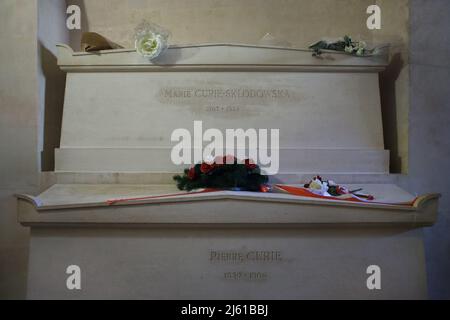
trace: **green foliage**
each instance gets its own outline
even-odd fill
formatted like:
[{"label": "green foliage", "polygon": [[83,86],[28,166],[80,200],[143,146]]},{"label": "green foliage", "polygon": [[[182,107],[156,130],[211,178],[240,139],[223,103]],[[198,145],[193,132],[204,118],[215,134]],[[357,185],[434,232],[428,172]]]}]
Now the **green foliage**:
[{"label": "green foliage", "polygon": [[336,196],[335,197],[342,195],[342,193],[340,191],[340,187],[338,186],[329,186],[329,188],[327,192],[332,196]]},{"label": "green foliage", "polygon": [[345,52],[349,54],[354,54],[359,56],[363,56],[369,51],[365,47],[365,42],[354,42],[347,34],[343,39],[338,41],[329,43],[325,41],[319,41],[310,46],[309,48],[314,51],[313,56],[319,56],[322,54],[322,50],[332,50],[341,52]]}]

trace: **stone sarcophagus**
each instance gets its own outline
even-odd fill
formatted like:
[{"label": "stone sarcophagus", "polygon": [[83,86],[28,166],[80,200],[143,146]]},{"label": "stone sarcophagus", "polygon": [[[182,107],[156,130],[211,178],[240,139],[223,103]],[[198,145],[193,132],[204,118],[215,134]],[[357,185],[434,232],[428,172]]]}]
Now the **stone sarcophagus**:
[{"label": "stone sarcophagus", "polygon": [[378,74],[385,65],[384,60],[356,58],[341,54],[330,54],[319,59],[312,56],[310,51],[233,45],[211,45],[191,47],[173,47],[153,65],[137,54],[126,50],[94,55],[87,53],[74,53],[66,46],[60,46],[59,65],[68,73],[61,146],[56,152],[56,170],[63,172],[174,172],[181,170],[169,160],[174,145],[171,141],[172,133],[179,128],[193,129],[194,121],[202,121],[203,130],[214,128],[223,131],[232,128],[280,129],[279,140],[280,174],[317,172],[326,173],[387,174],[389,169],[389,154],[384,148]]},{"label": "stone sarcophagus", "polygon": [[[286,48],[223,44],[192,46],[173,46],[160,58],[152,63],[131,50],[120,49],[93,53],[76,52],[60,44],[58,62],[67,75],[61,144],[56,151],[56,184],[39,196],[18,195],[20,222],[32,229],[28,293],[30,298],[121,298],[180,299],[379,298],[426,298],[426,279],[421,228],[435,223],[439,196],[431,194],[415,198],[395,185],[395,176],[389,175],[389,152],[384,148],[378,73],[388,64],[383,57],[356,57],[327,51],[320,57],[313,57],[310,51]],[[369,203],[312,199],[287,194],[226,191],[178,194],[171,177],[187,166],[173,161],[174,134],[179,128],[192,133],[192,142],[185,147],[192,157],[209,144],[204,132],[254,129],[259,133],[277,129],[276,142],[271,135],[266,145],[258,144],[257,151],[276,151],[278,162],[270,178],[272,183],[299,185],[318,173],[356,189],[361,188],[376,196],[376,201]],[[67,290],[65,269],[71,265],[79,266],[82,277],[81,290]],[[251,151],[243,139],[232,147],[245,153]]]}]

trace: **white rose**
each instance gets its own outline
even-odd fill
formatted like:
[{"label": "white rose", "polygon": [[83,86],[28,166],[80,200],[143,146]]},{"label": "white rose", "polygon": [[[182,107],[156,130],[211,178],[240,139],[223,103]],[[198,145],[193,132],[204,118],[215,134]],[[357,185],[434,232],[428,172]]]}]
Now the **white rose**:
[{"label": "white rose", "polygon": [[310,183],[309,187],[310,189],[321,190],[322,188],[322,184],[319,179],[315,179]]},{"label": "white rose", "polygon": [[346,54],[347,53],[351,53],[349,54],[353,53],[354,49],[352,46],[346,46],[345,49]]},{"label": "white rose", "polygon": [[337,186],[338,186],[333,180],[329,180],[328,183],[328,184],[330,187]]},{"label": "white rose", "polygon": [[356,53],[356,55],[361,56],[363,56],[365,53],[365,49],[363,48],[359,48]]},{"label": "white rose", "polygon": [[157,57],[162,51],[164,47],[164,42],[161,36],[153,33],[148,33],[143,35],[136,39],[135,44],[136,49],[138,53],[144,57],[152,59]]},{"label": "white rose", "polygon": [[309,186],[309,189],[315,193],[321,195],[328,195],[328,193],[327,193],[329,188],[327,183],[326,182],[322,182],[318,179],[313,179],[315,180],[312,180]]},{"label": "white rose", "polygon": [[359,42],[358,43],[358,49],[365,49],[367,46],[366,42],[362,41],[361,41]]}]

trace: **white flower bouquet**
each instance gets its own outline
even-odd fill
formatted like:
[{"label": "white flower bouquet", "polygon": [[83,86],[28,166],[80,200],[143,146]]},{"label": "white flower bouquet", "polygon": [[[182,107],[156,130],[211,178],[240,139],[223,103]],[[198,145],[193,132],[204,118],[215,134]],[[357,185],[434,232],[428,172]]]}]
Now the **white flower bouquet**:
[{"label": "white flower bouquet", "polygon": [[346,36],[340,39],[333,41],[325,40],[321,40],[311,45],[309,49],[313,50],[313,56],[319,56],[322,54],[322,50],[330,50],[343,52],[351,55],[355,55],[360,57],[364,57],[378,55],[383,53],[382,49],[389,46],[378,47],[374,48],[369,48],[366,42],[362,41],[355,41],[350,37],[346,35]]}]

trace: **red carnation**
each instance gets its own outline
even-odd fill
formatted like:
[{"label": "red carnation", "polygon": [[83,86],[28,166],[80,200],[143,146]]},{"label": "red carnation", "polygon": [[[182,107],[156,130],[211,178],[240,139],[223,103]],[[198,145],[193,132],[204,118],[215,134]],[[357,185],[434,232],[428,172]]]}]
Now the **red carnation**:
[{"label": "red carnation", "polygon": [[214,165],[213,164],[209,164],[204,162],[204,163],[201,164],[200,171],[205,174],[206,174],[213,170],[214,169]]},{"label": "red carnation", "polygon": [[337,186],[336,191],[338,195],[344,195],[349,193],[349,191],[345,188],[341,186]]},{"label": "red carnation", "polygon": [[246,168],[252,170],[257,168],[257,165],[253,162],[254,161],[250,159],[246,159],[245,162],[245,164]]},{"label": "red carnation", "polygon": [[219,166],[224,164],[224,157],[222,156],[219,156],[215,157],[214,161],[214,165]]},{"label": "red carnation", "polygon": [[190,180],[194,180],[196,177],[196,172],[195,167],[194,167],[190,168],[190,169],[187,175]]},{"label": "red carnation", "polygon": [[226,164],[234,164],[236,161],[237,160],[236,157],[229,155],[223,157],[223,163]]},{"label": "red carnation", "polygon": [[214,162],[216,165],[233,164],[236,162],[236,158],[233,156],[229,155],[227,156],[219,156],[215,158]]}]

